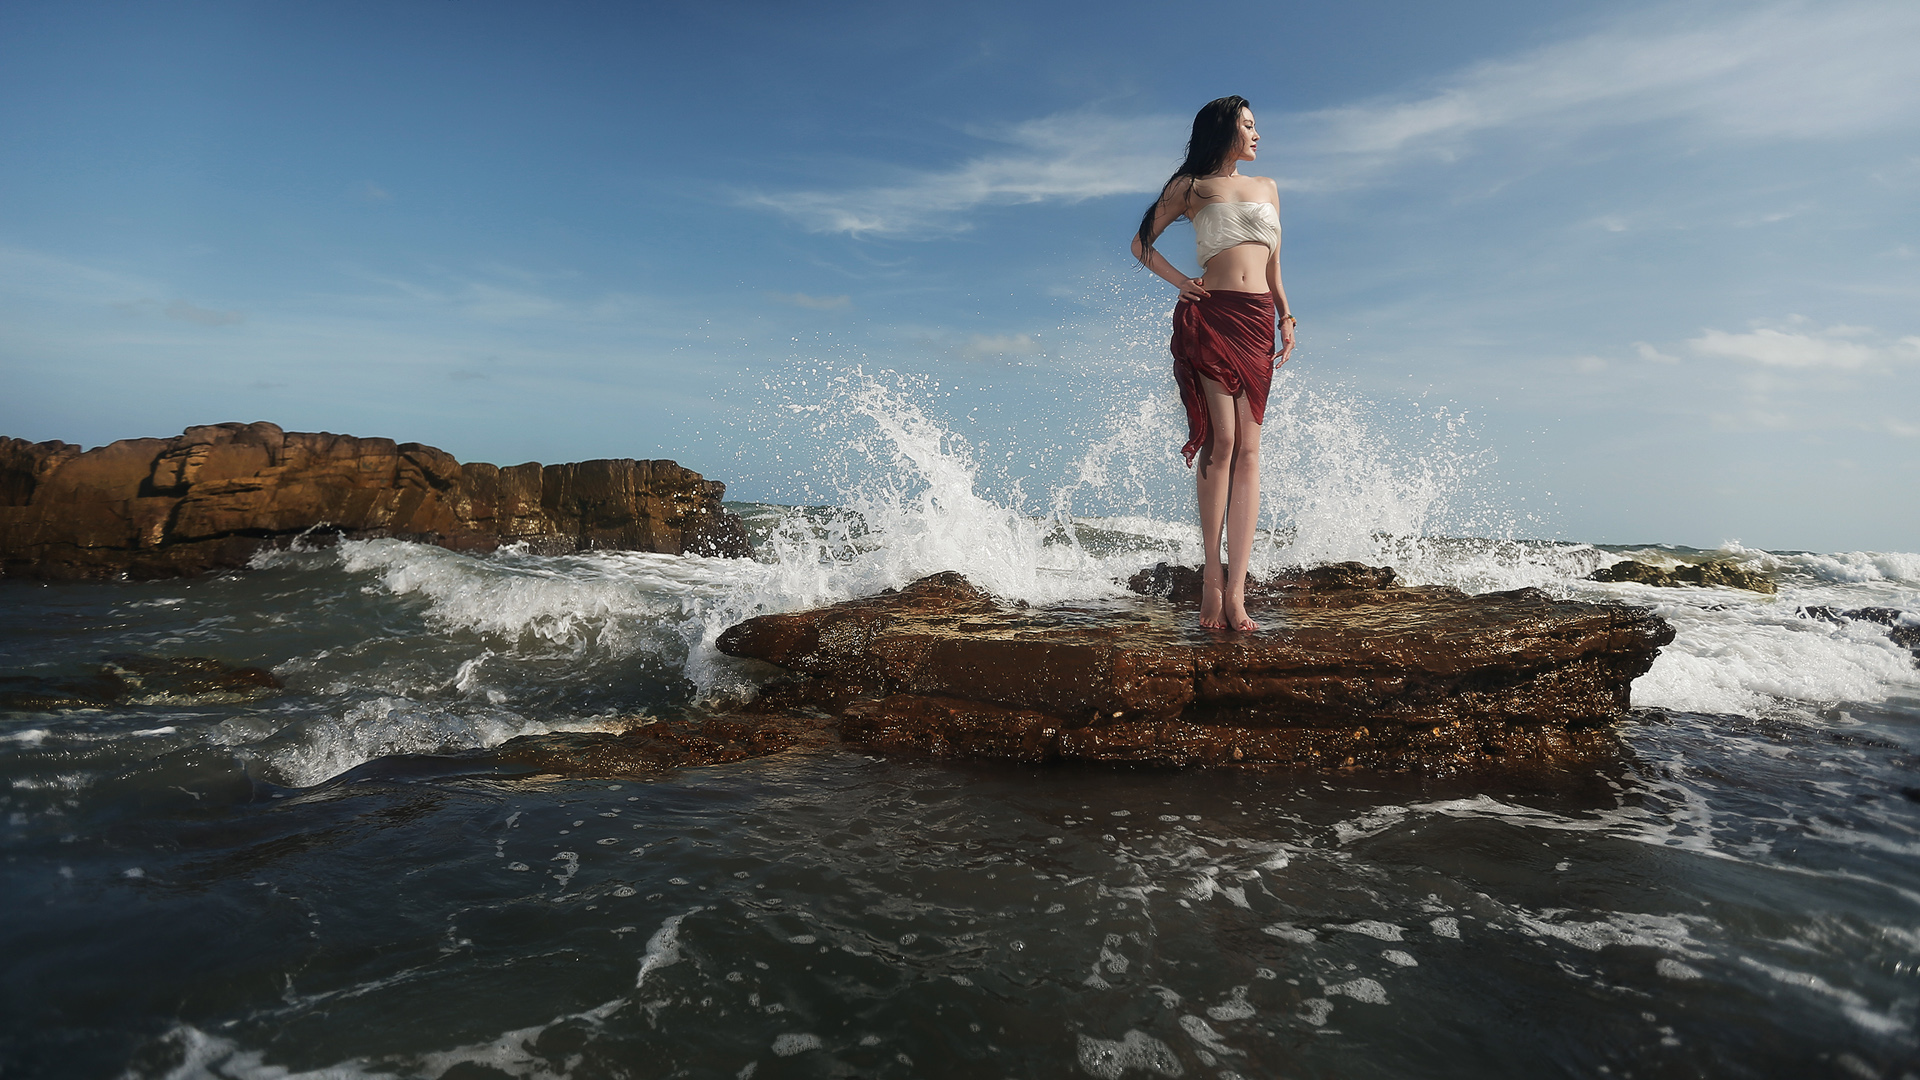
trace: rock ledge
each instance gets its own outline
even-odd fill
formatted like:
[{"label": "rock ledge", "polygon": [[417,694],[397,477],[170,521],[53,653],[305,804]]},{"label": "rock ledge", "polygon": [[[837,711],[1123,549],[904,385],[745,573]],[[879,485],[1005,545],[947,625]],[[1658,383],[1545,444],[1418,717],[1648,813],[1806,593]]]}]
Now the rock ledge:
[{"label": "rock ledge", "polygon": [[[1355,566],[1275,580],[1249,606],[1265,629],[1248,635],[1198,631],[1192,613],[1152,599],[1031,608],[1001,604],[955,572],[932,575],[898,591],[799,613],[756,617],[726,630],[717,641],[721,652],[780,665],[795,676],[769,685],[752,708],[765,713],[811,710],[834,717],[843,740],[876,748],[1029,761],[1085,760],[1167,765],[1459,767],[1495,760],[1546,764],[1611,756],[1615,744],[1606,727],[1628,711],[1630,681],[1647,670],[1674,630],[1644,608],[1553,600],[1533,589],[1471,597],[1452,588],[1394,586],[1392,571]],[[1181,574],[1161,571],[1159,578],[1178,597]]]},{"label": "rock ledge", "polygon": [[173,577],[241,567],[262,547],[285,543],[311,530],[351,538],[399,537],[472,552],[523,542],[545,555],[604,549],[742,556],[752,554],[741,520],[721,507],[724,487],[670,461],[598,460],[563,465],[461,463],[445,452],[423,444],[322,433],[286,432],[272,423],[195,426],[176,438],[124,440],[83,452],[73,444],[0,438],[0,576],[50,578]]}]

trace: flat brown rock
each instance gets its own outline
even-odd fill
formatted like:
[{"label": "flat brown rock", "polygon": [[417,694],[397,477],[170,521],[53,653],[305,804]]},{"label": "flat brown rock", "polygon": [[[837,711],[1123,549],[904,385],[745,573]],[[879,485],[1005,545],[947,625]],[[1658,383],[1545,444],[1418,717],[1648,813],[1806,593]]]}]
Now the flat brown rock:
[{"label": "flat brown rock", "polygon": [[515,738],[478,755],[496,764],[522,767],[536,772],[572,776],[635,776],[687,767],[727,764],[788,751],[826,748],[836,744],[832,732],[812,720],[794,717],[719,716],[636,721],[623,733],[555,733]]},{"label": "flat brown rock", "polygon": [[719,636],[721,652],[776,663],[802,678],[765,690],[761,707],[810,707],[834,714],[844,740],[868,746],[1030,761],[1077,759],[1166,764],[1454,766],[1490,759],[1550,762],[1611,753],[1610,723],[1627,713],[1631,680],[1646,671],[1674,631],[1651,613],[1631,606],[1557,601],[1533,589],[1473,597],[1446,587],[1372,586],[1392,573],[1363,568],[1272,583],[1249,606],[1262,631],[1234,634],[1198,630],[1193,613],[1152,598],[1030,608],[1001,604],[955,573],[935,574],[900,591],[806,612],[752,618]]},{"label": "flat brown rock", "polygon": [[131,439],[85,451],[72,444],[0,438],[0,575],[44,578],[171,577],[244,566],[260,549],[315,530],[327,537],[398,537],[478,552],[521,542],[546,555],[604,549],[742,556],[751,554],[743,524],[721,506],[724,487],[670,461],[600,460],[560,465],[461,463],[445,452],[423,444],[322,433],[288,432],[265,422],[195,427],[172,439]]}]

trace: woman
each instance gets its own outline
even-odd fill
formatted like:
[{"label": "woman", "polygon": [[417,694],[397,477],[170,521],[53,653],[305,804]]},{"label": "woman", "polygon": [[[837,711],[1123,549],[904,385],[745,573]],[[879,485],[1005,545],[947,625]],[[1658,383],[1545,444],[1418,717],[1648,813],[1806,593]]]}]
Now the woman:
[{"label": "woman", "polygon": [[[1200,623],[1204,629],[1258,630],[1245,611],[1245,579],[1257,521],[1259,494],[1259,441],[1273,370],[1290,358],[1295,325],[1280,277],[1277,185],[1270,178],[1241,175],[1238,163],[1255,160],[1259,135],[1247,100],[1232,95],[1208,103],[1195,118],[1185,160],[1144,216],[1132,244],[1133,256],[1180,291],[1171,346],[1175,375],[1189,420],[1190,436],[1182,451],[1191,467],[1198,452],[1197,491],[1205,557]],[[1194,224],[1203,278],[1183,276],[1152,244],[1167,226],[1183,215]],[[1224,522],[1228,560],[1222,573],[1220,536]],[[1282,348],[1274,350],[1276,314]]]}]

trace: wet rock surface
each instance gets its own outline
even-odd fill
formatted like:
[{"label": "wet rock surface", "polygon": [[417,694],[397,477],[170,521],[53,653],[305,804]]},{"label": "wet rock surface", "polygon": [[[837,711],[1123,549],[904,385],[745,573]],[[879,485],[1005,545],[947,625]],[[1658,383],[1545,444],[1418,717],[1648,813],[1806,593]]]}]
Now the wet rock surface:
[{"label": "wet rock surface", "polygon": [[1914,654],[1916,663],[1920,663],[1920,622],[1906,623],[1906,613],[1895,608],[1873,607],[1843,610],[1824,605],[1802,607],[1799,612],[1804,617],[1840,624],[1856,621],[1866,622],[1886,627],[1890,640]]},{"label": "wet rock surface", "polygon": [[519,737],[478,755],[495,764],[520,767],[534,773],[585,776],[627,777],[684,767],[725,764],[787,751],[832,746],[838,742],[831,728],[805,715],[730,715],[637,721],[625,733],[562,733]]},{"label": "wet rock surface", "polygon": [[[1327,591],[1362,588],[1386,588],[1396,584],[1397,574],[1391,567],[1373,567],[1357,562],[1343,562],[1308,568],[1292,568],[1264,577],[1249,577],[1246,588],[1250,598],[1271,598],[1304,589]],[[1138,594],[1168,599],[1176,603],[1199,603],[1204,576],[1200,568],[1160,563],[1136,573],[1126,582],[1129,588]]]},{"label": "wet rock surface", "polygon": [[603,549],[741,556],[752,554],[742,522],[721,506],[724,487],[670,461],[600,460],[558,465],[461,463],[445,452],[423,444],[322,433],[287,432],[270,423],[197,426],[172,439],[130,439],[86,451],[67,443],[0,439],[0,575],[58,579],[175,577],[244,566],[261,549],[311,533],[311,539],[395,537],[477,552],[519,542],[544,555]]},{"label": "wet rock surface", "polygon": [[0,676],[0,709],[31,711],[54,711],[136,705],[202,705],[233,704],[258,700],[282,690],[282,683],[268,670],[256,667],[236,667],[212,659],[197,657],[163,657],[133,654],[107,655],[94,671],[66,676]]},{"label": "wet rock surface", "polygon": [[1700,564],[1682,564],[1666,569],[1633,560],[1623,560],[1589,574],[1589,580],[1614,583],[1631,582],[1661,587],[1677,587],[1685,585],[1730,587],[1767,594],[1776,594],[1776,584],[1763,574],[1728,561],[1712,561]]},{"label": "wet rock surface", "polygon": [[785,667],[793,677],[769,685],[751,708],[766,714],[813,714],[835,723],[844,741],[873,748],[1028,761],[1085,760],[1164,765],[1459,767],[1494,761],[1550,764],[1612,755],[1616,746],[1607,726],[1627,712],[1629,687],[1674,635],[1668,624],[1639,607],[1554,600],[1532,589],[1471,597],[1451,588],[1395,586],[1391,571],[1352,564],[1265,582],[1250,592],[1249,610],[1264,628],[1253,633],[1206,632],[1177,600],[1191,571],[1158,567],[1141,582],[1150,592],[1160,580],[1176,603],[1147,599],[1029,608],[1000,603],[956,573],[935,574],[902,590],[799,613],[756,617],[726,630],[717,641],[720,651]]}]

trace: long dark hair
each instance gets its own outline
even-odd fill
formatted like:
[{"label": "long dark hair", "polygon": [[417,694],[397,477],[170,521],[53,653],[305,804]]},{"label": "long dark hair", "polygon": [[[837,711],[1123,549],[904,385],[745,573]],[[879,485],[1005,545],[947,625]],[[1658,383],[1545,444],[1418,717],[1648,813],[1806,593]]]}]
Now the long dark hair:
[{"label": "long dark hair", "polygon": [[1215,99],[1201,108],[1194,119],[1184,161],[1168,180],[1162,192],[1146,210],[1136,235],[1140,243],[1142,263],[1153,250],[1152,228],[1157,211],[1168,187],[1183,176],[1193,180],[1218,170],[1234,147],[1238,138],[1240,110],[1251,108],[1246,98],[1235,95]]}]

